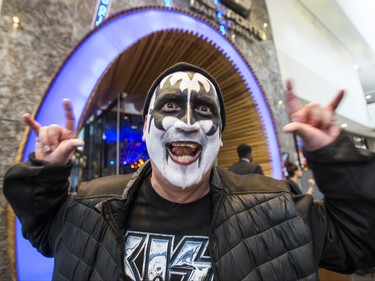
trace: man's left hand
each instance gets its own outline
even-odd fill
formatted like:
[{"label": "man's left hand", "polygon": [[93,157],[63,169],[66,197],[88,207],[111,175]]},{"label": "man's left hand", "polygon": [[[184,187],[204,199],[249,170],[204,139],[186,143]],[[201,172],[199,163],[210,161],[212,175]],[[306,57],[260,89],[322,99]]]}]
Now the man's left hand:
[{"label": "man's left hand", "polygon": [[287,79],[286,84],[286,105],[291,122],[283,128],[284,132],[298,134],[302,139],[304,143],[304,149],[310,151],[314,151],[331,143],[339,136],[341,129],[335,121],[334,118],[334,111],[338,106],[344,95],[344,90],[340,90],[335,98],[327,105],[323,106],[315,102],[312,102],[302,107],[298,99],[294,93],[291,81]]}]

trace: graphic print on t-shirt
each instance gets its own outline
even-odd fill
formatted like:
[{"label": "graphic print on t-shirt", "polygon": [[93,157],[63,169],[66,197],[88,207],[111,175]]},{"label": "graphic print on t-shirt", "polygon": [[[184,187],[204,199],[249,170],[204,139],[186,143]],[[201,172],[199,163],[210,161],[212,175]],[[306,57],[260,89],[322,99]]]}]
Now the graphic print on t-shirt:
[{"label": "graphic print on t-shirt", "polygon": [[125,236],[125,259],[124,259],[126,275],[133,280],[153,280],[157,281],[168,280],[172,281],[175,280],[187,281],[194,280],[214,280],[210,269],[211,265],[208,253],[208,237],[204,236],[186,236],[182,237],[178,244],[174,247],[175,236],[153,233],[128,231]]}]

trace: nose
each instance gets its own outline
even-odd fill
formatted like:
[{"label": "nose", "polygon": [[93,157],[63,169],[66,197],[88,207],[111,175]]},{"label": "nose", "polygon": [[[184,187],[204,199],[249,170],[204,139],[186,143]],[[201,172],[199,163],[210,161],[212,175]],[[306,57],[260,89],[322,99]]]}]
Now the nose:
[{"label": "nose", "polygon": [[177,121],[174,125],[175,128],[182,130],[186,132],[191,132],[196,131],[200,129],[200,126],[198,122],[193,122],[195,121],[193,117],[192,110],[192,109],[189,103],[187,106],[187,109],[183,117]]},{"label": "nose", "polygon": [[200,126],[198,122],[196,122],[193,124],[188,124],[180,120],[178,120],[174,125],[175,128],[188,132],[195,131],[199,130]]}]

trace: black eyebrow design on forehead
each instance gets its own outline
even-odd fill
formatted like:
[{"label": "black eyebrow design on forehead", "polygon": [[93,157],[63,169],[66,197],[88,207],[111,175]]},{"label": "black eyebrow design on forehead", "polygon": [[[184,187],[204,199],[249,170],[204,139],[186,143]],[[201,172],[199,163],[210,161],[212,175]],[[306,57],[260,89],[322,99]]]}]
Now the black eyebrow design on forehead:
[{"label": "black eyebrow design on forehead", "polygon": [[159,98],[164,96],[171,97],[171,98],[181,96],[181,94],[184,92],[180,90],[179,89],[177,90],[173,90],[169,89],[165,91],[164,91],[161,89],[157,94],[156,98]]},{"label": "black eyebrow design on forehead", "polygon": [[213,103],[211,102],[218,103],[217,98],[216,100],[214,96],[205,95],[207,94],[205,94],[197,93],[192,95],[192,98],[197,99],[204,102],[206,101],[207,102]]},{"label": "black eyebrow design on forehead", "polygon": [[193,92],[191,98],[192,96],[192,99],[207,103],[214,103],[218,105],[219,105],[219,102],[215,96],[215,95],[207,93],[199,93]]},{"label": "black eyebrow design on forehead", "polygon": [[160,93],[156,96],[155,107],[161,106],[162,105],[169,101],[186,101],[187,97],[187,96],[184,95],[183,96],[181,91],[175,92],[177,91],[173,91],[173,92]]}]

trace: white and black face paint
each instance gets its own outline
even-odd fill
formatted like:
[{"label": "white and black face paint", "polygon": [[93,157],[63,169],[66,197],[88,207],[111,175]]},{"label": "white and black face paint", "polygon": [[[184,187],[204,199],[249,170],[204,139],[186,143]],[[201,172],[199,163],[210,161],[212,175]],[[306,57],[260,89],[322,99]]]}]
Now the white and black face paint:
[{"label": "white and black face paint", "polygon": [[156,89],[151,99],[147,116],[147,122],[144,132],[147,148],[150,158],[166,180],[173,185],[183,188],[197,184],[211,168],[221,146],[221,121],[219,100],[215,89],[211,82],[201,74],[190,72],[176,72],[165,77]]}]

